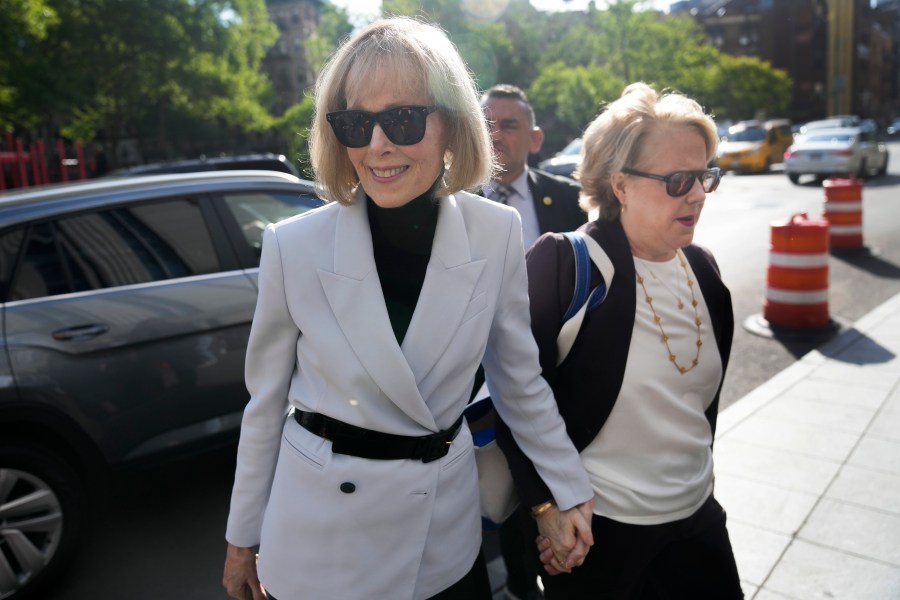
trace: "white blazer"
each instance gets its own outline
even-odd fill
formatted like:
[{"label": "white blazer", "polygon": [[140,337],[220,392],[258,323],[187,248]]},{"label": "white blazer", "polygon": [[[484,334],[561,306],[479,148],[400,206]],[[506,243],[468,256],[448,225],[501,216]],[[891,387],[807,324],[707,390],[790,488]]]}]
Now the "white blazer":
[{"label": "white blazer", "polygon": [[392,331],[375,264],[364,196],[352,207],[332,204],[266,228],[259,277],[259,295],[246,358],[246,381],[251,397],[244,414],[226,539],[241,548],[260,544],[258,567],[261,582],[279,599],[425,599],[452,585],[469,571],[479,551],[481,528],[476,469],[470,434],[465,424],[444,458],[429,463],[413,460],[373,460],[331,453],[331,444],[286,418],[290,409],[318,412],[350,424],[393,434],[421,436],[450,427],[459,417],[471,393],[476,370],[483,357],[487,381],[498,410],[564,510],[593,497],[588,478],[566,432],[550,390],[540,373],[537,349],[531,333],[521,225],[517,211],[465,192],[440,199],[439,217],[424,283],[402,347]]}]

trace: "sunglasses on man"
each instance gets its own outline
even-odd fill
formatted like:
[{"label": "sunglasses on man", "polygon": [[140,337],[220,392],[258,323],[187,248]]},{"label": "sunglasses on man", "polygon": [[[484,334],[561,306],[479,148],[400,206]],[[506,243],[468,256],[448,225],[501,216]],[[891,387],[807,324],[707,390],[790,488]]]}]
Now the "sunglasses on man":
[{"label": "sunglasses on man", "polygon": [[343,145],[350,148],[359,148],[367,146],[371,141],[376,122],[390,141],[396,145],[407,146],[419,143],[424,137],[428,115],[437,110],[437,106],[402,106],[375,113],[361,110],[345,110],[327,113],[326,118],[330,124],[338,141]]},{"label": "sunglasses on man", "polygon": [[693,171],[677,171],[664,176],[649,173],[626,167],[620,170],[626,174],[666,182],[666,193],[672,197],[680,197],[689,193],[693,186],[695,180],[699,180],[705,193],[710,193],[716,190],[721,179],[722,173],[721,169],[715,168]]}]

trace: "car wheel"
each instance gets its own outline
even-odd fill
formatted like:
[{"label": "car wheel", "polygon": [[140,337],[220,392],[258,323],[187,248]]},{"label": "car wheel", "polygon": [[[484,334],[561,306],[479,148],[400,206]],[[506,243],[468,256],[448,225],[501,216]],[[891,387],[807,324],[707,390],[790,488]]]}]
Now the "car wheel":
[{"label": "car wheel", "polygon": [[888,157],[886,156],[883,164],[881,168],[877,171],[876,175],[878,176],[882,176],[886,174],[888,165]]},{"label": "car wheel", "polygon": [[857,172],[857,177],[860,179],[864,179],[868,176],[868,172],[867,165],[865,159],[861,159]]},{"label": "car wheel", "polygon": [[800,174],[790,173],[788,175],[789,180],[794,184],[798,184],[799,182]]},{"label": "car wheel", "polygon": [[67,463],[54,455],[34,446],[0,443],[0,598],[20,600],[35,598],[65,563],[73,550],[82,526],[84,497],[82,484],[75,472]]}]

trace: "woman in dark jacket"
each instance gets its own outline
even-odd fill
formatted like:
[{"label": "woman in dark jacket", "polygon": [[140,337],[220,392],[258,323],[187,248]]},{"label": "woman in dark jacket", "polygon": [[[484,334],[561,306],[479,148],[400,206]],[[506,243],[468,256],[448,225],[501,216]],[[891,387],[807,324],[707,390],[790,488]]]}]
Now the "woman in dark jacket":
[{"label": "woman in dark jacket", "polygon": [[[742,594],[722,508],[713,497],[713,442],[719,394],[728,361],[733,331],[732,302],[711,253],[691,243],[707,194],[717,189],[721,171],[707,168],[717,149],[716,125],[697,103],[681,94],[660,95],[643,83],[632,84],[587,128],[579,177],[583,187],[581,207],[600,213],[598,219],[580,228],[602,246],[616,270],[604,302],[587,314],[569,355],[557,366],[557,338],[574,290],[574,255],[568,240],[560,234],[543,235],[530,250],[527,263],[533,332],[538,343],[543,374],[550,383],[569,434],[580,454],[594,488],[593,536],[597,543],[582,567],[565,574],[545,541],[538,537],[538,552],[549,574],[544,580],[547,599],[608,598],[742,598]],[[508,457],[523,504],[533,509],[551,501],[551,495],[503,428],[498,437]],[[592,287],[600,282],[599,270],[592,268]]]}]

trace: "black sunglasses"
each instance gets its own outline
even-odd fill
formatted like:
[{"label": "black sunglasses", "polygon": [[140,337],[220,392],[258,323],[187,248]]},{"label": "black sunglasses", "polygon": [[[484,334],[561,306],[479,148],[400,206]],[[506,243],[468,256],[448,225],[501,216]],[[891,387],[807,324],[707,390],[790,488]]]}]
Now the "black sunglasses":
[{"label": "black sunglasses", "polygon": [[620,170],[624,173],[665,182],[667,194],[673,197],[680,197],[685,195],[692,189],[695,180],[699,180],[705,193],[710,193],[716,190],[723,174],[720,168],[714,168],[697,171],[677,171],[665,176],[648,173],[626,167]]},{"label": "black sunglasses", "polygon": [[359,148],[367,146],[371,141],[375,124],[379,125],[391,143],[404,146],[417,144],[423,139],[426,129],[427,116],[437,110],[437,106],[401,106],[376,113],[358,110],[346,110],[327,113],[326,118],[330,124],[338,141],[343,145],[350,148]]}]

